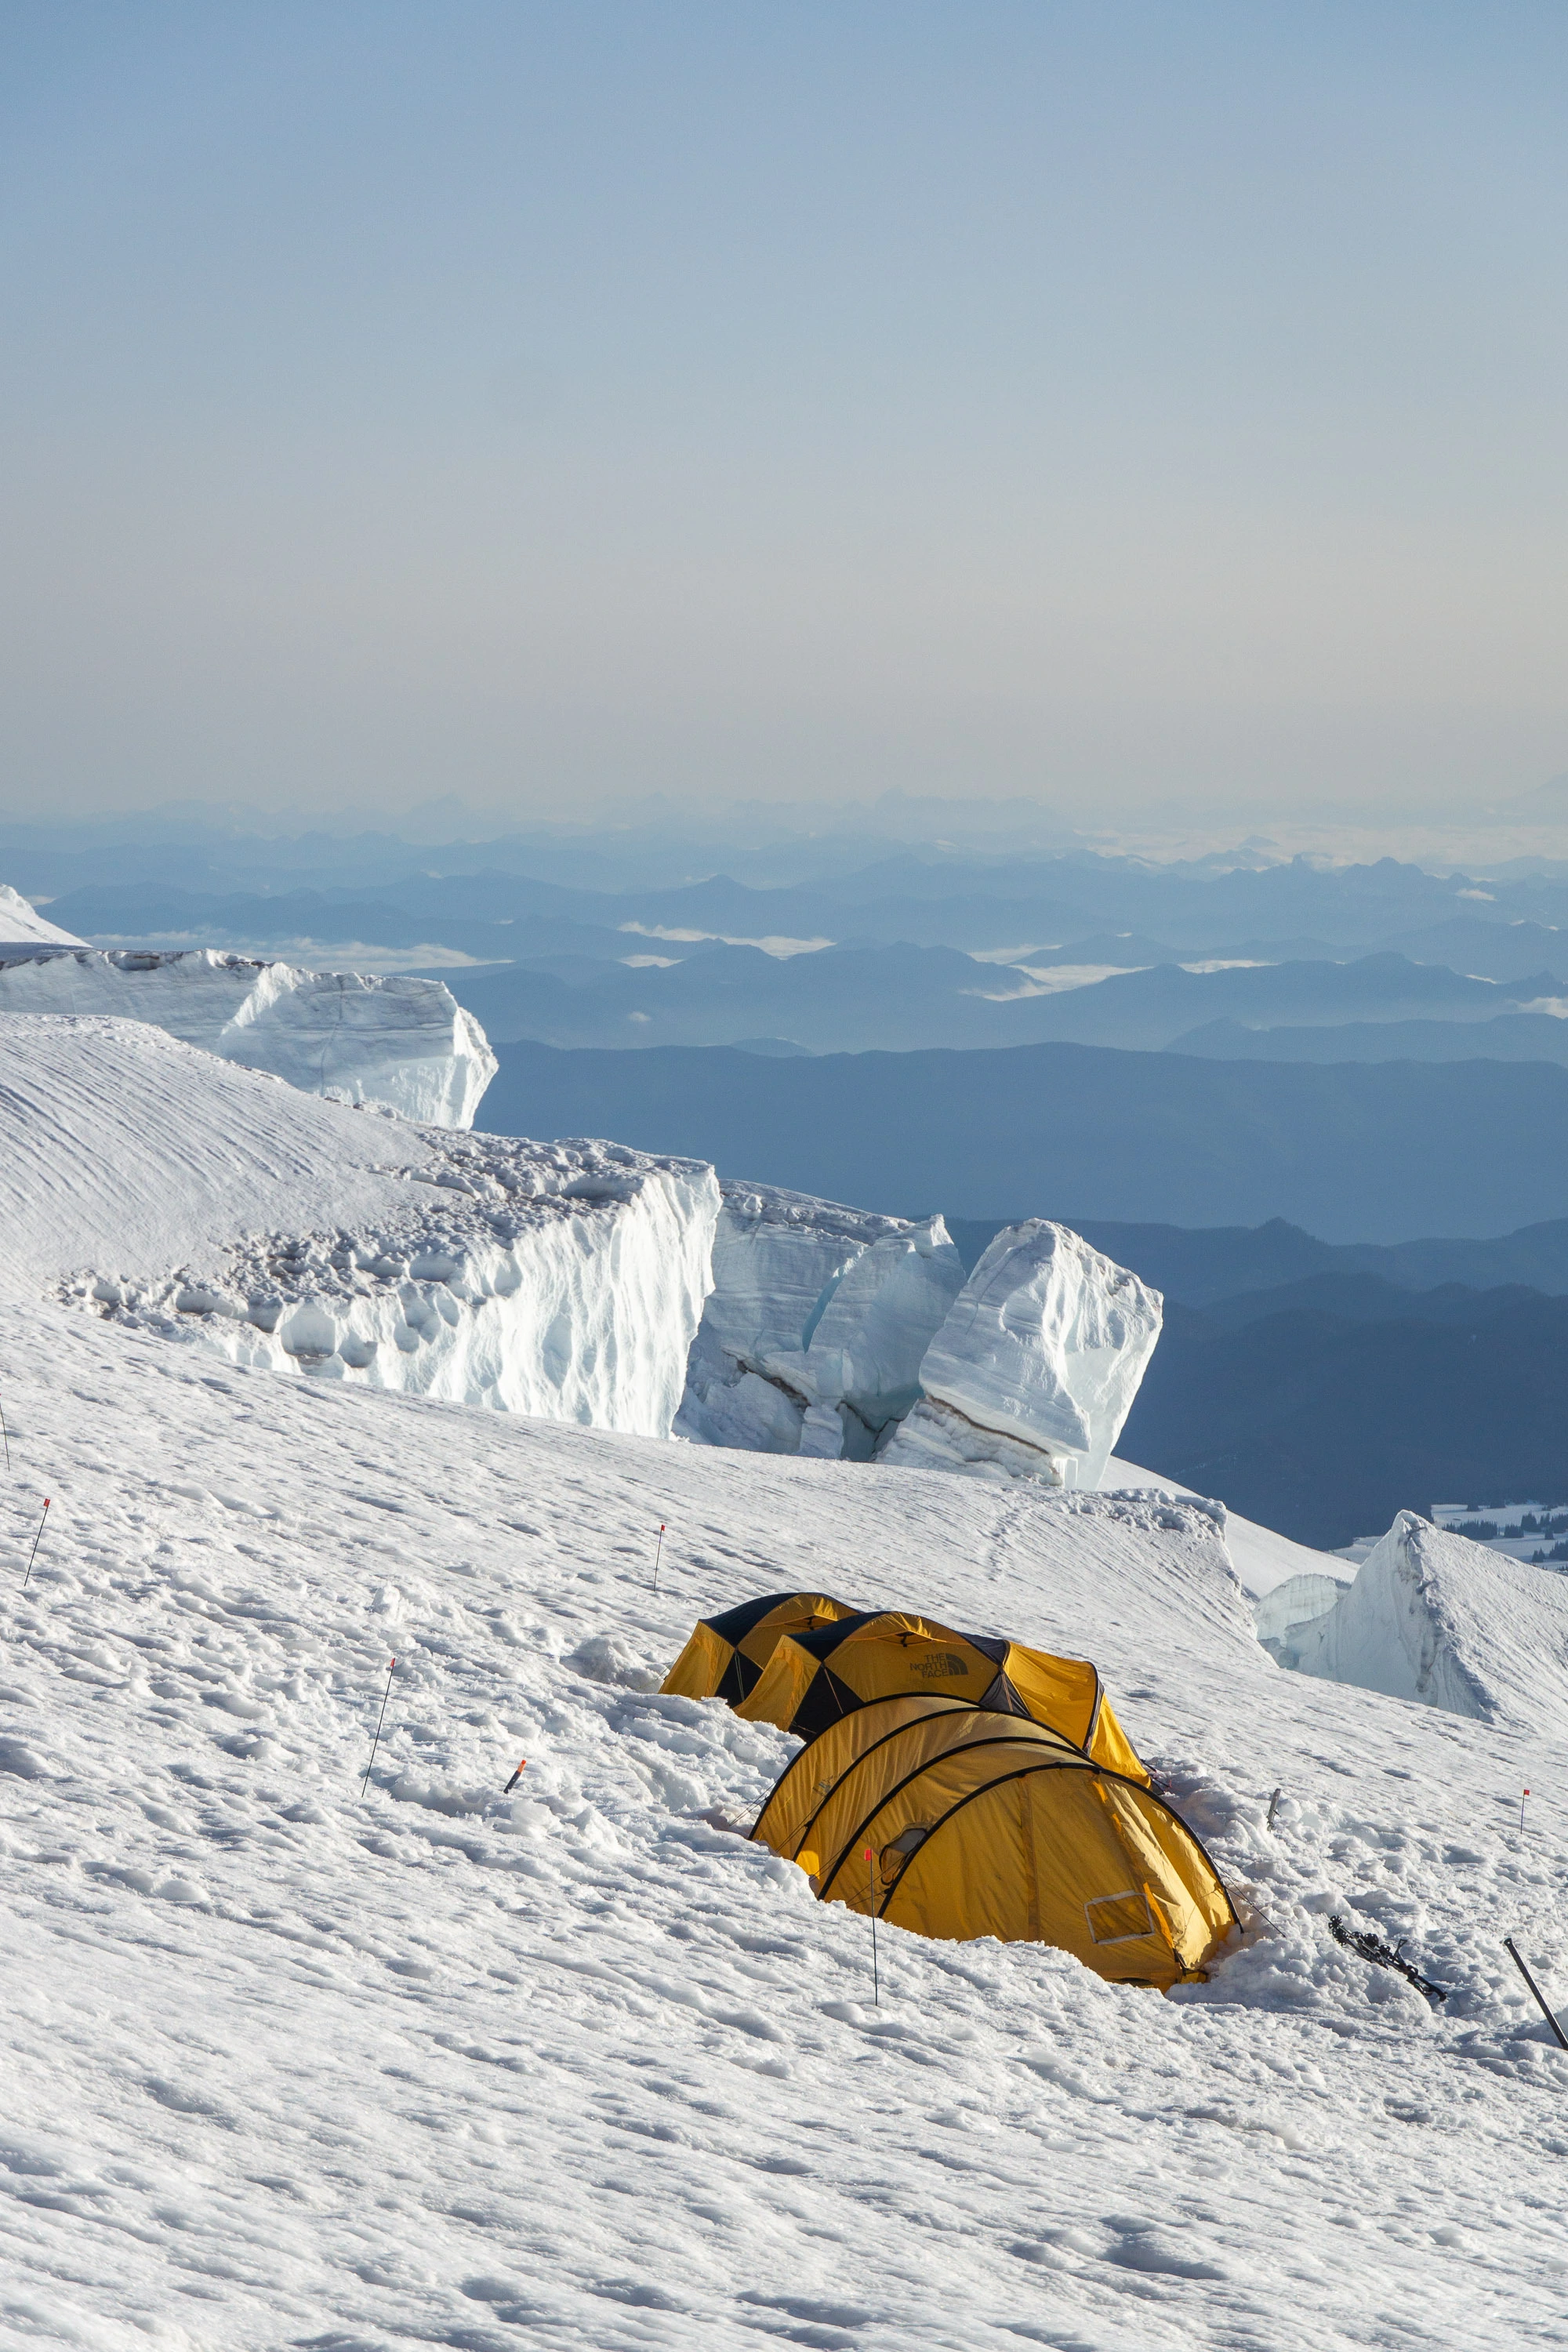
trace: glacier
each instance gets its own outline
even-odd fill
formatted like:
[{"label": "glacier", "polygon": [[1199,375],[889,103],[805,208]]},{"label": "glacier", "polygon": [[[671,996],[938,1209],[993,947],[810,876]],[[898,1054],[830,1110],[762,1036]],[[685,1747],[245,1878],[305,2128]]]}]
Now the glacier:
[{"label": "glacier", "polygon": [[921,1359],[963,1284],[963,1265],[940,1216],[916,1222],[868,1212],[773,1187],[725,1181],[713,1251],[713,1284],[692,1350],[687,1393],[675,1432],[696,1442],[767,1452],[866,1460],[889,1425],[908,1411],[919,1397]]},{"label": "glacier", "polygon": [[312,1098],[268,1076],[225,1063],[147,1025],[113,1019],[0,1016],[0,1206],[8,1237],[4,1280],[14,1296],[48,1296],[132,1329],[200,1341],[235,1362],[667,1438],[683,1391],[688,1354],[708,1286],[719,1187],[708,1165],[588,1140],[540,1144],[407,1124],[391,1114]]},{"label": "glacier", "polygon": [[[381,1102],[412,1121],[468,1129],[498,1065],[478,1020],[457,1003],[444,982],[425,978],[320,972],[215,950],[101,950],[73,944],[62,932],[59,945],[19,954],[0,943],[0,1013],[112,1016],[146,1023],[227,1060],[279,1076],[301,1090],[352,1102]],[[0,904],[0,933],[18,916]]]},{"label": "glacier", "polygon": [[[1116,1299],[1130,1357],[1149,1345],[1148,1311],[1069,1247],[1016,1228],[983,1313],[963,1310],[937,1229],[784,1197],[723,1235],[728,1287],[702,1318],[785,1373],[731,1366],[798,1419],[796,1454],[846,1411],[893,1409],[925,1366],[958,1398],[922,1402],[1035,1466],[1007,1486],[647,1443],[678,1399],[727,1199],[707,1167],[593,1142],[529,1145],[349,1108],[123,1019],[0,1015],[0,1329],[9,1458],[0,1588],[0,1899],[5,1907],[0,2307],[17,2343],[215,2345],[746,2347],[763,2339],[982,2352],[1021,2339],[1100,2347],[1550,2344],[1561,2339],[1563,2263],[1555,2201],[1516,2189],[1552,2177],[1568,2067],[1499,1941],[1516,1932],[1556,2004],[1568,1914],[1568,1838],[1550,1801],[1568,1696],[1568,1582],[1402,1516],[1327,1617],[1319,1680],[1281,1673],[1256,1641],[1219,1509],[1162,1493],[1063,1491],[1088,1465],[1129,1375],[1103,1360]],[[1244,1925],[1211,1975],[1164,1999],[1110,1985],[1039,1944],[942,1946],[814,1902],[805,1874],[741,1836],[795,1746],[782,1732],[657,1689],[694,1619],[763,1591],[821,1584],[1097,1660],[1130,1731],[1233,1888]],[[509,1307],[495,1268],[516,1259],[543,1415],[447,1411],[415,1371]],[[1449,1993],[1436,2007],[1331,1937],[1333,1916],[1405,1948]],[[1003,1426],[976,1339],[993,1310],[1021,1352],[995,1381],[1027,1409]],[[1070,1315],[1040,1296],[1076,1265],[1084,1294]],[[1275,1612],[1295,1638],[1303,1601],[1275,1578]],[[374,1330],[385,1385],[350,1351]],[[932,2180],[949,2225],[931,2260]]]},{"label": "glacier", "polygon": [[1099,1486],[1161,1330],[1162,1297],[1063,1225],[1036,1218],[1003,1229],[985,1250],[924,1354],[919,1374],[921,1393],[881,1455],[889,1466],[945,1468],[991,1477],[1040,1477],[1052,1484]]}]

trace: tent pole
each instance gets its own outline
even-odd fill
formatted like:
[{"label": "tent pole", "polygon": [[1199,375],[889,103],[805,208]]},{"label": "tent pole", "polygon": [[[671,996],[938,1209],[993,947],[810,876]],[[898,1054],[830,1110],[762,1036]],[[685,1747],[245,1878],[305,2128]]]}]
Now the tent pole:
[{"label": "tent pole", "polygon": [[874,1989],[874,2005],[879,2006],[879,1979],[878,1968],[876,1897],[872,1848],[868,1844],[866,1850],[868,1870],[868,1891],[870,1909]]},{"label": "tent pole", "polygon": [[386,1689],[384,1695],[382,1706],[369,1759],[362,1783],[362,1800],[364,1796],[380,1738],[391,1689],[395,1660],[395,1655],[390,1662]]},{"label": "tent pole", "polygon": [[1534,1979],[1511,1937],[1505,1937],[1504,1944],[1550,2026],[1559,2046],[1568,2051],[1568,2042],[1553,2013],[1548,2006]]}]

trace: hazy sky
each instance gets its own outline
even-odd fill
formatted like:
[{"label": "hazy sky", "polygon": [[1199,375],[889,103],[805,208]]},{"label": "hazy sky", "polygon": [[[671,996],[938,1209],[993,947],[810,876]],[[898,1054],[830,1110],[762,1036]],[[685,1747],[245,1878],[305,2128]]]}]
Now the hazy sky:
[{"label": "hazy sky", "polygon": [[1360,795],[1433,810],[1524,791],[1568,767],[1567,8],[1503,0],[1149,5],[758,0],[553,4],[8,0],[0,8],[0,806],[65,811],[192,795],[386,810],[437,792],[533,813],[655,788],[702,796],[1035,793],[1077,814],[1214,798],[1257,816]]}]

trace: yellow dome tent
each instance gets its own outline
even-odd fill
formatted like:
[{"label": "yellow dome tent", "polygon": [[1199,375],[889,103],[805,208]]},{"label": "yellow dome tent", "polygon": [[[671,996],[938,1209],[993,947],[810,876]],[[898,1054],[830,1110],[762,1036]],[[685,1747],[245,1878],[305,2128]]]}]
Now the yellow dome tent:
[{"label": "yellow dome tent", "polygon": [[935,1938],[1045,1941],[1069,1951],[1110,1981],[1160,1987],[1200,1975],[1236,1922],[1233,1906],[1204,1848],[1167,1804],[1144,1784],[1099,1765],[1060,1733],[1026,1717],[1005,1717],[951,1696],[902,1693],[865,1702],[822,1731],[789,1763],[750,1834],[807,1871],[819,1895]]},{"label": "yellow dome tent", "polygon": [[820,1592],[765,1595],[700,1622],[660,1686],[662,1693],[698,1698],[718,1696],[737,1707],[754,1687],[781,1637],[809,1633],[857,1614],[849,1606]]},{"label": "yellow dome tent", "polygon": [[1146,1785],[1149,1775],[1119,1723],[1092,1663],[1053,1656],[999,1637],[963,1635],[931,1621],[899,1611],[847,1614],[812,1629],[778,1628],[763,1670],[732,1705],[748,1720],[768,1721],[807,1739],[866,1704],[902,1692],[943,1693],[994,1713],[1031,1719],[1056,1730],[1095,1761]]}]

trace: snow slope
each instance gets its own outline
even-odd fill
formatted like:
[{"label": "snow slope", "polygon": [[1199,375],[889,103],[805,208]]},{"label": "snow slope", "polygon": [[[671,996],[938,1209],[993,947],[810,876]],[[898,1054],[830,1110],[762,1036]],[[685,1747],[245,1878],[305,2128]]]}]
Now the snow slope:
[{"label": "snow slope", "polygon": [[0,885],[0,950],[37,944],[75,947],[86,945],[77,936],[51,923],[37,912],[32,904],[9,886]]},{"label": "snow slope", "polygon": [[541,1145],[427,1128],[312,1098],[270,1077],[226,1065],[149,1026],[120,1021],[0,1016],[0,1228],[6,1235],[0,1285],[13,1297],[55,1295],[126,1324],[205,1342],[234,1360],[666,1436],[682,1395],[688,1351],[706,1291],[719,1192],[707,1167],[591,1142]]},{"label": "snow slope", "polygon": [[[1226,1520],[1226,1547],[1243,1588],[1256,1602],[1289,1580],[1327,1576],[1344,1585],[1352,1573],[1341,1555],[1319,1552],[1227,1509]],[[1113,1454],[1102,1474],[1101,1484],[1107,1487],[1152,1490],[1180,1497],[1191,1496],[1192,1489]]]},{"label": "snow slope", "polygon": [[[5,2116],[0,2137],[0,2337],[8,2344],[271,2352],[278,2347],[824,2347],[828,2352],[1050,2346],[1103,2352],[1562,2344],[1567,2266],[1555,2189],[1568,2071],[1498,1942],[1513,1929],[1560,1999],[1566,1990],[1562,1754],[1515,1731],[1277,1671],[1253,1641],[1214,1519],[1193,1507],[672,1446],[333,1384],[275,1381],[46,1307],[0,1307],[12,1464],[0,1549],[0,1809]],[[1208,1983],[1170,2000],[1112,1989],[1050,1949],[881,1937],[882,2003],[873,2006],[865,1921],[812,1902],[801,1874],[734,1836],[792,1746],[781,1733],[651,1689],[697,1614],[756,1590],[817,1585],[1096,1656],[1119,1711],[1260,1924]],[[1441,2013],[1327,1938],[1331,1909],[1410,1945],[1452,1996]],[[392,1654],[398,1664],[368,1793],[359,1794]],[[30,1586],[21,1577],[44,1492],[55,1498]],[[1540,1802],[1521,1839],[1516,1791],[1528,1779]],[[658,1524],[668,1524],[658,1593],[649,1578]]]},{"label": "snow slope", "polygon": [[[105,952],[83,947],[78,952],[0,961],[0,1013],[105,1015],[149,1023],[216,1055],[279,1076],[306,1092],[384,1104],[412,1120],[468,1129],[498,1065],[477,1019],[458,1005],[444,982],[426,978],[317,972],[211,950]],[[0,934],[7,913],[0,905]]]},{"label": "snow slope", "polygon": [[1485,1546],[1438,1528],[1415,1513],[1401,1512],[1329,1613],[1295,1638],[1300,1671],[1491,1722],[1510,1722],[1545,1736],[1560,1736],[1568,1722],[1568,1580],[1552,1571],[1509,1559]]}]

